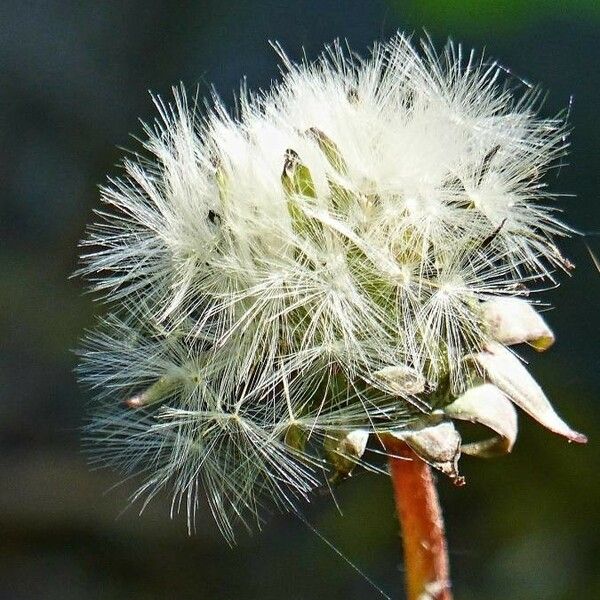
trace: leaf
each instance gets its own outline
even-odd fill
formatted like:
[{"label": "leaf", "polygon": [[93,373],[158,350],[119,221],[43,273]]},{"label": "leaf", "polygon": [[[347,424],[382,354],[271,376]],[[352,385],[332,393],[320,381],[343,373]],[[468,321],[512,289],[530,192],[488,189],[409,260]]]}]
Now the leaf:
[{"label": "leaf", "polygon": [[289,447],[300,452],[304,452],[308,438],[308,434],[307,430],[296,423],[291,423],[286,430],[284,438],[284,443]]},{"label": "leaf", "polygon": [[288,194],[298,194],[313,198],[317,197],[312,177],[309,169],[301,162],[298,154],[292,149],[287,149],[285,155],[284,165],[281,177],[282,183],[285,190]]},{"label": "leaf", "polygon": [[316,191],[310,170],[302,163],[298,154],[293,149],[288,148],[285,153],[284,164],[281,176],[282,185],[287,196],[287,206],[293,229],[302,236],[317,237],[318,232],[322,229],[321,225],[306,215],[302,208],[302,204],[309,198],[316,198]]},{"label": "leaf", "polygon": [[347,165],[336,144],[322,131],[315,127],[311,127],[305,132],[313,139],[314,139],[332,167],[341,174],[346,174],[347,170]]}]

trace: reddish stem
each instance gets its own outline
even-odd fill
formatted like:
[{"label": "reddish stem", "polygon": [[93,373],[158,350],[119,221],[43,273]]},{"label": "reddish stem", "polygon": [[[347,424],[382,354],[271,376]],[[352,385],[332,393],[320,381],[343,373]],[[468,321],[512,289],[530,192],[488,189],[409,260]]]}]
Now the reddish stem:
[{"label": "reddish stem", "polygon": [[397,513],[401,525],[404,553],[405,571],[408,600],[452,600],[450,586],[448,558],[443,519],[436,488],[430,467],[416,455],[408,445],[398,439],[387,439],[385,445],[391,456],[389,462]]}]

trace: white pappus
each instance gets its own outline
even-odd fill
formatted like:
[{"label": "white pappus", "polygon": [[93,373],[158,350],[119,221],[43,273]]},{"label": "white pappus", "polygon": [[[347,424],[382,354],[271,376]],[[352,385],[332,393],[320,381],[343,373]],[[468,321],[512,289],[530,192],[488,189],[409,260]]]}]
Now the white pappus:
[{"label": "white pappus", "polygon": [[[539,92],[526,86],[519,93],[503,69],[450,42],[439,55],[427,41],[419,49],[399,34],[363,60],[335,43],[314,63],[293,64],[283,55],[282,80],[261,93],[243,92],[233,117],[218,99],[199,107],[178,87],[173,105],[155,99],[161,118],[146,128],[145,155],[124,160],[125,174],[101,189],[105,207],[85,241],[82,272],[110,306],[111,314],[88,336],[81,351],[81,379],[97,391],[95,414],[87,430],[95,460],[145,474],[146,482],[137,495],[148,497],[170,485],[174,510],[185,505],[192,526],[202,489],[227,540],[233,541],[235,522],[260,522],[265,499],[287,510],[325,480],[347,477],[364,453],[369,435],[400,435],[428,462],[455,477],[460,440],[451,419],[476,420],[496,432],[493,439],[462,446],[467,453],[486,455],[510,450],[517,432],[512,401],[549,428],[573,441],[585,441],[559,418],[535,382],[505,345],[526,342],[543,351],[554,337],[529,300],[529,292],[569,265],[553,240],[570,232],[557,217],[542,177],[566,151],[566,127],[562,118],[538,118]],[[450,460],[441,458],[446,442],[457,448]],[[430,431],[442,425],[444,433],[432,445]]]}]

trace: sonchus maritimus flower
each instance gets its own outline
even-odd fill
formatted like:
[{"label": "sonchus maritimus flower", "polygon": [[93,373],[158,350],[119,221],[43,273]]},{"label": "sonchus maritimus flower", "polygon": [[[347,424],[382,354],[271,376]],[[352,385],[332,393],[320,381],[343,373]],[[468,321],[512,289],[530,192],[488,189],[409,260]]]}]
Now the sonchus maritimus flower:
[{"label": "sonchus maritimus flower", "polygon": [[[101,190],[105,206],[86,238],[83,273],[109,303],[111,313],[85,341],[80,372],[82,380],[97,390],[95,416],[88,429],[96,460],[144,474],[145,480],[137,496],[150,497],[164,487],[172,489],[174,510],[187,506],[191,526],[203,492],[226,538],[233,540],[235,522],[260,522],[264,504],[289,509],[327,479],[342,479],[362,462],[369,437],[373,448],[387,434],[403,440],[424,460],[459,481],[456,463],[461,452],[485,456],[510,451],[517,433],[515,404],[553,432],[580,443],[586,439],[563,422],[510,346],[523,343],[545,351],[555,338],[536,308],[533,292],[570,266],[555,243],[570,230],[558,219],[542,177],[567,150],[564,120],[537,117],[539,95],[534,89],[514,90],[504,70],[451,43],[438,55],[427,41],[419,51],[400,34],[362,60],[335,44],[315,63],[292,64],[282,53],[283,75],[268,91],[242,93],[235,117],[216,99],[207,107],[191,102],[180,87],[171,106],[156,98],[160,119],[145,128],[144,154],[124,160],[124,174]],[[464,443],[454,426],[456,419],[480,423],[495,432],[490,440]]]}]

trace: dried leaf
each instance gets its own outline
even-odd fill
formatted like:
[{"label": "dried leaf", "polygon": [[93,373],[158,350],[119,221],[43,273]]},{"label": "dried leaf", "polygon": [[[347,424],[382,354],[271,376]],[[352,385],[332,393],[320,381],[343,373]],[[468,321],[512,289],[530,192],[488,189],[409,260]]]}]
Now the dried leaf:
[{"label": "dried leaf", "polygon": [[517,405],[548,429],[573,441],[580,443],[586,443],[588,439],[584,435],[572,430],[557,414],[542,390],[516,356],[499,343],[493,341],[486,346],[485,350],[472,356],[473,360],[486,372],[488,378]]},{"label": "dried leaf", "polygon": [[351,431],[342,431],[328,434],[324,442],[324,450],[329,460],[337,472],[334,479],[342,479],[348,477],[364,453],[368,442],[369,434],[367,430],[358,429]]},{"label": "dried leaf", "polygon": [[124,402],[125,406],[133,409],[149,407],[165,400],[182,382],[181,377],[175,376],[163,376],[152,385],[143,391],[131,397],[127,398]]},{"label": "dried leaf", "polygon": [[403,396],[410,395],[415,395],[425,391],[426,381],[424,377],[420,372],[406,365],[400,365],[398,366],[389,366],[374,373],[373,376],[375,382],[394,395],[399,395]]},{"label": "dried leaf", "polygon": [[458,461],[461,449],[461,438],[451,421],[443,421],[434,425],[427,425],[418,430],[396,431],[390,432],[391,436],[401,440],[408,444],[416,454],[426,462],[450,477],[457,485],[465,482],[458,474]]},{"label": "dried leaf", "polygon": [[444,408],[444,413],[453,418],[483,425],[493,430],[498,435],[486,440],[462,445],[462,453],[484,457],[489,457],[507,453],[511,451],[517,436],[518,426],[516,412],[512,403],[496,386],[486,383],[470,389],[449,405]]},{"label": "dried leaf", "polygon": [[536,350],[541,351],[547,350],[555,342],[554,334],[541,316],[526,300],[518,298],[497,298],[482,304],[483,317],[489,326],[491,335],[498,341],[503,344],[509,345],[529,342]]}]

